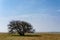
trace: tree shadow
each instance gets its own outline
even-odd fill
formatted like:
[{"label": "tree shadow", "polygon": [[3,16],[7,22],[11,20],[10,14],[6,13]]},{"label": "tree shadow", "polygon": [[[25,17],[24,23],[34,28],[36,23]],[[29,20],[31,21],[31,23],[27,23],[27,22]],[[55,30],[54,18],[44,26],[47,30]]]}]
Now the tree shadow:
[{"label": "tree shadow", "polygon": [[23,35],[25,36],[17,35],[11,35],[14,36],[26,37],[42,37],[42,35]]}]

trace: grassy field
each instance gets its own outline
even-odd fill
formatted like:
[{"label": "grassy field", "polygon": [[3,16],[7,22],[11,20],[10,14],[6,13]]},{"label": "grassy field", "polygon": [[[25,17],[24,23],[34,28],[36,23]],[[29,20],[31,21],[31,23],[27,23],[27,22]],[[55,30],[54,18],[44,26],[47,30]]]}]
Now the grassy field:
[{"label": "grassy field", "polygon": [[55,33],[56,34],[52,33],[48,34],[50,33],[40,33],[30,34],[32,33],[28,34],[25,34],[25,36],[20,36],[17,34],[12,34],[4,33],[0,33],[0,40],[60,40],[60,32],[59,34]]}]

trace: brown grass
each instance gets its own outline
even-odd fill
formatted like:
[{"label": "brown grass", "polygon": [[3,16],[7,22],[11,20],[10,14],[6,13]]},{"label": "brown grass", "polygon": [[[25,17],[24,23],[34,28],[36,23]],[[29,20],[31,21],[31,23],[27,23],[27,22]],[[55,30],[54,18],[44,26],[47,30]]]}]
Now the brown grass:
[{"label": "brown grass", "polygon": [[52,34],[45,33],[41,33],[31,34],[32,33],[28,34],[25,34],[25,36],[20,36],[17,34],[10,34],[4,33],[0,33],[0,40],[60,40],[60,34],[54,34],[50,33]]}]

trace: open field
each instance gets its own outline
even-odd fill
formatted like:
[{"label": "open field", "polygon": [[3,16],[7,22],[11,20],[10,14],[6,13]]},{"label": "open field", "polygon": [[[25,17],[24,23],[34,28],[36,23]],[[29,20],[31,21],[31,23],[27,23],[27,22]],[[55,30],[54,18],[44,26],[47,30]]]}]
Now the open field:
[{"label": "open field", "polygon": [[30,34],[32,33],[28,34],[25,34],[25,36],[20,36],[17,34],[12,34],[4,33],[0,33],[0,40],[60,40],[60,33],[54,33],[56,34],[52,33],[48,34],[50,33],[40,33]]}]

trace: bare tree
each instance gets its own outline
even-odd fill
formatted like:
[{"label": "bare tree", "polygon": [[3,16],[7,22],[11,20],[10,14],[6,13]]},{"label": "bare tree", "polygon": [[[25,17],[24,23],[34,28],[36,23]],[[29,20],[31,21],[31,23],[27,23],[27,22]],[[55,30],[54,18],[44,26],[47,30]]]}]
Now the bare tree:
[{"label": "bare tree", "polygon": [[10,23],[8,25],[9,33],[13,33],[17,32],[21,35],[25,35],[23,34],[28,32],[29,33],[33,33],[34,31],[34,30],[31,24],[24,21],[15,20],[17,21],[13,20],[15,21],[10,21]]}]

